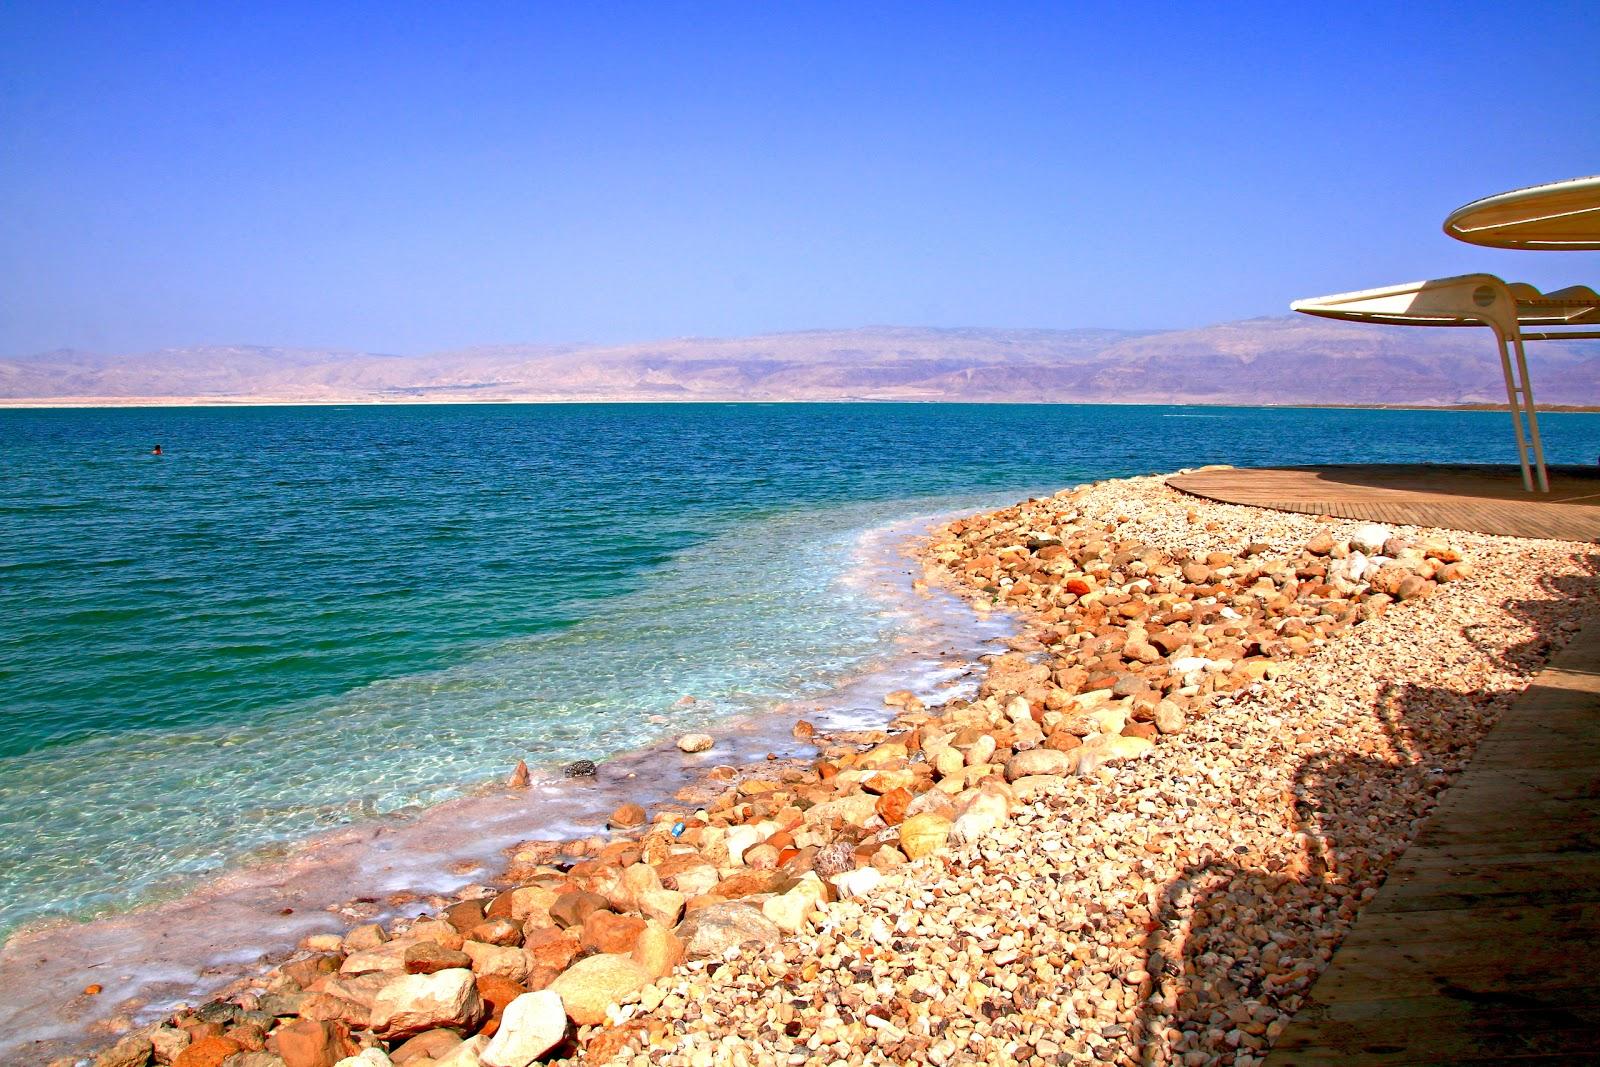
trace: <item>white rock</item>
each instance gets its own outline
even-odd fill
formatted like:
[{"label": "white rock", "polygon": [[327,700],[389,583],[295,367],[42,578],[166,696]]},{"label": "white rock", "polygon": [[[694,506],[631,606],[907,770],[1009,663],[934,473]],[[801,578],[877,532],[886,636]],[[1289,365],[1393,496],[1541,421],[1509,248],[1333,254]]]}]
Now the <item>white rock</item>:
[{"label": "white rock", "polygon": [[489,1038],[477,1035],[454,1047],[435,1063],[434,1067],[481,1067],[482,1063],[480,1056],[489,1043]]},{"label": "white rock", "polygon": [[713,747],[715,741],[709,734],[701,733],[691,733],[680,736],[676,743],[678,748],[687,753],[696,753],[706,751]]},{"label": "white rock", "polygon": [[727,832],[725,842],[730,859],[735,863],[743,863],[743,855],[748,849],[765,840],[765,835],[754,826],[746,824],[730,827]]},{"label": "white rock", "polygon": [[499,1028],[481,1055],[481,1063],[486,1067],[527,1067],[560,1041],[567,1030],[567,1016],[560,995],[547,989],[519,995],[506,1006]]},{"label": "white rock", "polygon": [[864,867],[834,875],[830,880],[842,898],[858,898],[870,895],[883,880],[883,875],[878,869],[871,867]]},{"label": "white rock", "polygon": [[1366,524],[1356,529],[1350,538],[1351,548],[1368,555],[1380,553],[1385,543],[1394,535],[1388,527],[1376,524]]},{"label": "white rock", "polygon": [[356,1056],[346,1057],[336,1062],[335,1067],[393,1067],[393,1062],[385,1052],[377,1048],[367,1048]]},{"label": "white rock", "polygon": [[431,1028],[467,1028],[481,1020],[484,1013],[483,1003],[475,988],[473,972],[465,968],[450,968],[430,974],[408,975],[394,980],[380,990],[374,1000],[371,1011],[371,1029],[380,1036],[392,1040],[402,1040]]}]

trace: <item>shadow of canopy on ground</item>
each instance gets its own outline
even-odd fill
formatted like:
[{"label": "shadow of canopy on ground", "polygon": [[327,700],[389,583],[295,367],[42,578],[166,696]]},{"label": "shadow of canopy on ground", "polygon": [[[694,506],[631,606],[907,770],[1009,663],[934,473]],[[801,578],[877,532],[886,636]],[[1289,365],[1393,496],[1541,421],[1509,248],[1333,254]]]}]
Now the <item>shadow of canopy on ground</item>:
[{"label": "shadow of canopy on ground", "polygon": [[[1146,979],[1138,1033],[1141,1063],[1231,1063],[1240,1052],[1260,1059],[1274,1036],[1255,1004],[1272,1001],[1282,1011],[1295,1012],[1356,919],[1358,909],[1373,897],[1437,800],[1443,780],[1439,767],[1468,758],[1484,735],[1465,738],[1457,727],[1489,702],[1503,712],[1523,691],[1467,691],[1392,683],[1381,689],[1369,710],[1381,727],[1389,751],[1331,750],[1303,759],[1293,777],[1291,827],[1301,850],[1289,858],[1213,854],[1162,886],[1144,948]],[[1549,623],[1548,600],[1528,599],[1503,606],[1533,626],[1535,635],[1494,658],[1519,673],[1534,673],[1569,636]],[[1447,1019],[1462,1058],[1526,1053],[1516,1037],[1460,1019]],[[1581,572],[1542,583],[1544,593],[1564,599],[1600,598],[1600,552],[1580,549],[1572,555]],[[1553,1000],[1535,1012],[1539,1025],[1589,1035],[1598,1021],[1593,1011],[1566,1010]],[[1380,843],[1384,829],[1409,824],[1406,840],[1393,847]],[[1468,627],[1462,638],[1483,649]],[[1572,959],[1589,970],[1580,951]]]}]

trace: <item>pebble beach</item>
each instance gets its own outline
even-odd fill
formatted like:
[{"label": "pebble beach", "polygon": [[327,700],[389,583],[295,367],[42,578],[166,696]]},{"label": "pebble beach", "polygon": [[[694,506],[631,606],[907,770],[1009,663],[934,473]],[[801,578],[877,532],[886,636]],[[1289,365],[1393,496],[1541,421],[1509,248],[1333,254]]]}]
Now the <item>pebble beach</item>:
[{"label": "pebble beach", "polygon": [[[1018,621],[1008,652],[987,658],[977,695],[934,704],[905,691],[884,693],[884,728],[832,734],[795,722],[816,757],[718,768],[657,811],[623,803],[602,835],[513,846],[501,876],[428,903],[423,916],[314,936],[266,972],[244,975],[217,999],[101,1039],[96,1053],[48,1060],[50,1067],[519,1067],[558,1062],[657,1064],[1190,1064],[1259,1063],[1419,825],[1509,703],[1574,631],[1595,623],[1600,590],[1593,546],[1344,521],[1202,502],[1147,476],[1086,485],[937,527],[916,548],[922,579]],[[683,751],[717,751],[715,734],[680,738]]]}]

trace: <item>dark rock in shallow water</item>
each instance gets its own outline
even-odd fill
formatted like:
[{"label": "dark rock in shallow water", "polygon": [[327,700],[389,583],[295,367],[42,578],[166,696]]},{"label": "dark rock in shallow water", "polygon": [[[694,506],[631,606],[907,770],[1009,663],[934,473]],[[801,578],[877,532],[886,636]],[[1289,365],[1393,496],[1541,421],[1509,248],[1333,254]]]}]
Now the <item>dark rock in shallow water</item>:
[{"label": "dark rock in shallow water", "polygon": [[587,760],[578,760],[566,766],[563,773],[567,778],[586,777],[595,776],[598,767],[594,762]]}]

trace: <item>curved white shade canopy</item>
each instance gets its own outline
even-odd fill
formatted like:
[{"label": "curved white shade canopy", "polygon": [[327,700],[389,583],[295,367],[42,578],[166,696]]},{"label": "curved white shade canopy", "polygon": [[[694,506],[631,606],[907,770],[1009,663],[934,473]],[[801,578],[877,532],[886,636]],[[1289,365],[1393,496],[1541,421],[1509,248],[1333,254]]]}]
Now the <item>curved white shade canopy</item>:
[{"label": "curved white shade canopy", "polygon": [[1293,301],[1291,310],[1321,317],[1395,325],[1448,326],[1489,326],[1508,340],[1526,326],[1576,326],[1600,323],[1600,294],[1585,286],[1573,286],[1545,294],[1527,283],[1507,283],[1492,274],[1470,274]]},{"label": "curved white shade canopy", "polygon": [[1492,328],[1497,340],[1525,484],[1548,492],[1548,482],[1523,344],[1525,339],[1551,339],[1592,334],[1554,333],[1525,333],[1522,327],[1569,327],[1600,323],[1600,294],[1585,286],[1573,286],[1545,294],[1527,283],[1507,283],[1494,275],[1478,273],[1305,299],[1290,304],[1293,311],[1322,317],[1379,324],[1453,327],[1478,326]]},{"label": "curved white shade canopy", "polygon": [[1477,200],[1455,210],[1445,219],[1444,230],[1450,236],[1469,243],[1498,248],[1552,250],[1600,250],[1600,174],[1514,190]]}]

